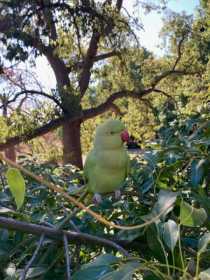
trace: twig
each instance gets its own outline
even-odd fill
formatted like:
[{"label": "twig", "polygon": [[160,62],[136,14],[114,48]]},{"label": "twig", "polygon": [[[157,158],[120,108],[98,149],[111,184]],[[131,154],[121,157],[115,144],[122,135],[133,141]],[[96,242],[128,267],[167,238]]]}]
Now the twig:
[{"label": "twig", "polygon": [[82,242],[89,245],[99,245],[107,247],[109,247],[118,251],[126,257],[128,257],[129,253],[123,248],[120,245],[113,241],[100,237],[84,233],[80,233],[73,231],[69,231],[71,230],[66,231],[48,227],[35,224],[18,221],[14,219],[10,218],[7,218],[0,216],[0,227],[5,228],[9,230],[14,230],[26,233],[34,234],[35,235],[39,235],[39,236],[43,234],[48,238],[60,241],[63,240],[63,235],[66,234],[66,236],[69,242],[73,244],[81,244]]},{"label": "twig", "polygon": [[40,249],[44,240],[45,236],[43,233],[40,238],[39,242],[35,251],[31,258],[27,264],[24,270],[23,271],[22,276],[21,274],[20,280],[25,280],[26,278],[27,273],[30,267],[34,261],[37,256]]},{"label": "twig", "polygon": [[67,280],[70,280],[71,279],[70,264],[71,263],[68,247],[68,240],[66,234],[63,235],[64,247],[66,262],[66,266]]},{"label": "twig", "polygon": [[166,209],[164,208],[160,213],[153,217],[149,220],[141,224],[135,225],[119,225],[113,222],[109,221],[105,218],[99,214],[90,209],[82,203],[74,198],[74,197],[69,195],[61,186],[57,185],[54,184],[46,180],[30,171],[18,164],[5,157],[4,155],[0,153],[0,160],[3,160],[8,164],[16,168],[24,173],[42,184],[46,185],[50,190],[55,191],[55,192],[60,194],[61,196],[69,201],[79,208],[86,211],[89,214],[99,222],[109,227],[118,228],[116,229],[130,230],[143,228],[156,222],[166,211],[168,209],[174,204],[172,202]]},{"label": "twig", "polygon": [[[75,268],[77,269],[79,268],[80,254],[81,244],[77,244],[75,250],[74,254],[75,258]],[[77,232],[81,232],[80,230],[71,219],[70,222],[70,223],[75,231]]]}]

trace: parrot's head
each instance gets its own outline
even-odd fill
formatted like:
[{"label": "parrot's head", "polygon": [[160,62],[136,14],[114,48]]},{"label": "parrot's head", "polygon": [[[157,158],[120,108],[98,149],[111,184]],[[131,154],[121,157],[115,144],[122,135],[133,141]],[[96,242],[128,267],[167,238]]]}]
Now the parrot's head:
[{"label": "parrot's head", "polygon": [[124,145],[122,144],[129,141],[129,135],[123,123],[119,120],[109,119],[103,123],[98,126],[96,130],[96,134],[94,144],[97,147],[111,149],[115,149],[120,147]]}]

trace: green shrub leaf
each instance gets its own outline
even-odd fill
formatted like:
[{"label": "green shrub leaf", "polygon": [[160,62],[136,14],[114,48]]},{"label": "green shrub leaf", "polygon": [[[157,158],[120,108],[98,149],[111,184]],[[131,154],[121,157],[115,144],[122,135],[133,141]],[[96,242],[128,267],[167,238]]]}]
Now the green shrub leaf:
[{"label": "green shrub leaf", "polygon": [[23,205],[25,194],[25,181],[19,170],[15,168],[9,168],[6,174],[6,176],[10,190],[14,198],[18,209]]},{"label": "green shrub leaf", "polygon": [[178,226],[173,220],[168,220],[163,226],[163,232],[162,236],[165,243],[169,248],[172,252],[173,251],[175,247],[178,240],[179,235],[179,231]]},{"label": "green shrub leaf", "polygon": [[181,204],[180,209],[180,223],[183,225],[193,227],[197,227],[202,225],[205,221],[207,217],[207,216],[206,212],[204,208],[200,208],[198,209],[193,207],[189,204],[183,201]]}]

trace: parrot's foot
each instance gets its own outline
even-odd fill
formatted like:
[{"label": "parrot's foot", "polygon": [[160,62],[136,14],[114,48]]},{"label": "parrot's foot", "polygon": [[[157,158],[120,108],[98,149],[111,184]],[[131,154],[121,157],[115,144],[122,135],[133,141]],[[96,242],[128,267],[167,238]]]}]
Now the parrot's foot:
[{"label": "parrot's foot", "polygon": [[99,193],[95,193],[93,197],[93,200],[94,204],[100,204],[102,201],[102,197]]},{"label": "parrot's foot", "polygon": [[116,189],[115,194],[114,196],[116,200],[119,200],[121,196],[121,190],[117,190]]}]

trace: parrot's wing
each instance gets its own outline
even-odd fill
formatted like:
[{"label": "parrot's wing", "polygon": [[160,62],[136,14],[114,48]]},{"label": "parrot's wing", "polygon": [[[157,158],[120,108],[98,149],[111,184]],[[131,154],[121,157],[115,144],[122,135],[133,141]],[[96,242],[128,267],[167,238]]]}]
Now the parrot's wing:
[{"label": "parrot's wing", "polygon": [[95,152],[93,149],[87,156],[84,166],[84,178],[86,185],[90,179],[91,173],[95,168],[96,164],[96,157]]}]

